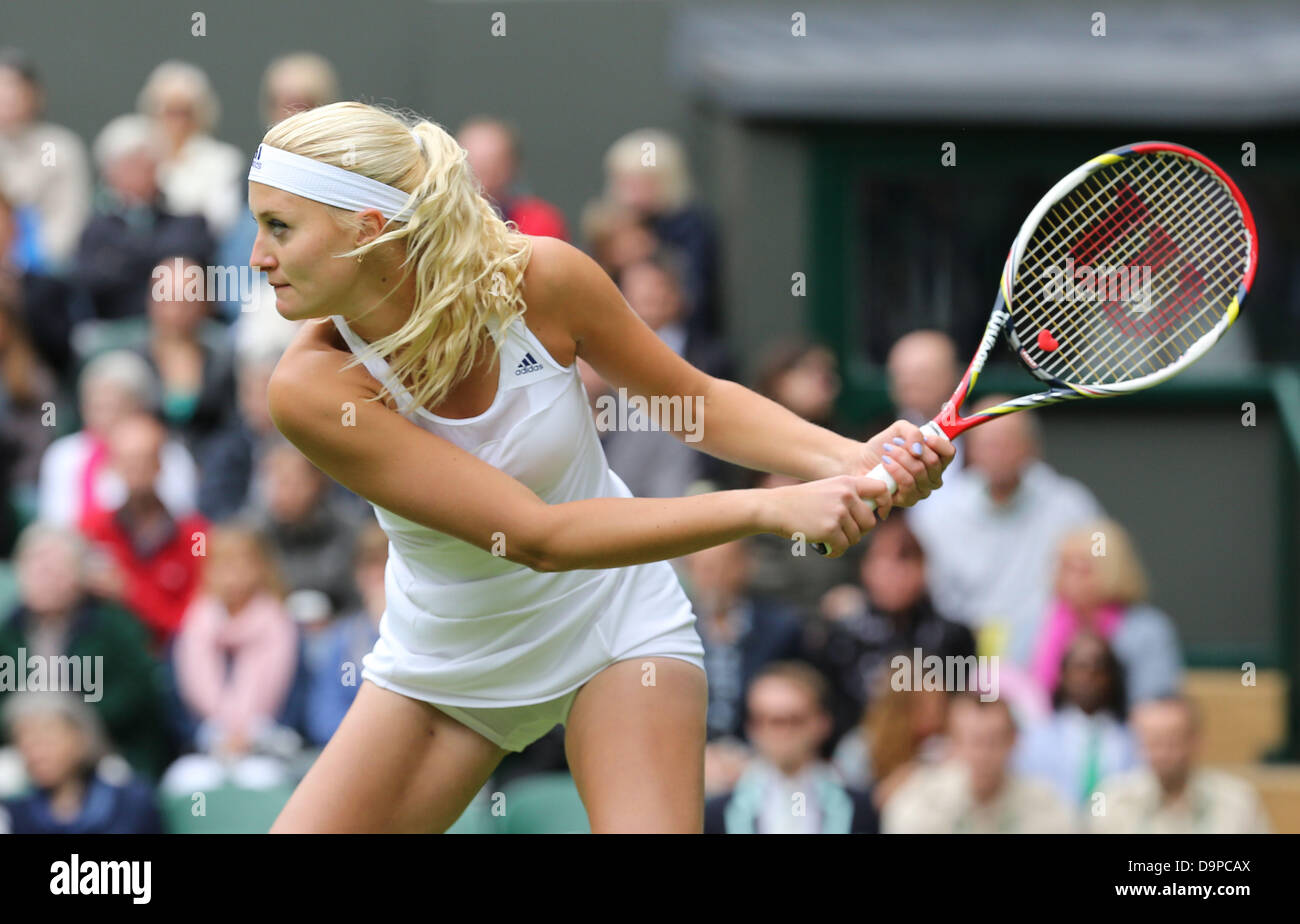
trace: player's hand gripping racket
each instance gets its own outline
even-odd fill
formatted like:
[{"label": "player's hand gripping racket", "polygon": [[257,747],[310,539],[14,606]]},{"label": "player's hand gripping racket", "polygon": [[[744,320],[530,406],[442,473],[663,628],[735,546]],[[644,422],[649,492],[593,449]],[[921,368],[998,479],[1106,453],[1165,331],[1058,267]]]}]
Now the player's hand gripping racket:
[{"label": "player's hand gripping racket", "polygon": [[[1238,188],[1223,170],[1198,152],[1170,142],[1142,142],[1115,149],[1084,163],[1051,188],[1026,218],[1008,254],[993,311],[978,349],[956,390],[939,415],[920,430],[950,438],[1003,414],[1075,399],[1111,397],[1148,388],[1175,376],[1207,352],[1235,320],[1256,272],[1257,242],[1252,214]],[[1026,368],[1049,387],[965,417],[959,412],[1002,331]],[[867,474],[895,491],[897,485],[882,464]],[[825,555],[825,544],[813,543]]]}]

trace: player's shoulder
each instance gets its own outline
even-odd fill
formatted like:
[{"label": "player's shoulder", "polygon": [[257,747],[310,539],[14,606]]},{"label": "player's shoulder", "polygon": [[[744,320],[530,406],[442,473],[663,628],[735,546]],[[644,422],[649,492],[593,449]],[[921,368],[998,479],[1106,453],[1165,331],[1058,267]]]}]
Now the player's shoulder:
[{"label": "player's shoulder", "polygon": [[536,302],[551,305],[564,302],[566,298],[578,292],[582,287],[600,279],[609,279],[602,268],[587,254],[577,247],[561,239],[544,236],[530,236],[531,253],[524,275],[524,298],[531,309]]},{"label": "player's shoulder", "polygon": [[347,367],[352,355],[330,318],[310,319],[303,323],[281,356],[268,382],[267,393],[268,406],[273,420],[281,431],[304,418],[319,400],[333,402],[338,390],[356,391],[367,394],[376,391],[378,384],[361,366]]},{"label": "player's shoulder", "polygon": [[525,303],[529,326],[557,358],[575,351],[586,313],[602,311],[607,305],[600,296],[616,289],[606,273],[596,261],[576,246],[557,238],[541,236],[530,236],[532,250],[524,275],[522,294]]}]

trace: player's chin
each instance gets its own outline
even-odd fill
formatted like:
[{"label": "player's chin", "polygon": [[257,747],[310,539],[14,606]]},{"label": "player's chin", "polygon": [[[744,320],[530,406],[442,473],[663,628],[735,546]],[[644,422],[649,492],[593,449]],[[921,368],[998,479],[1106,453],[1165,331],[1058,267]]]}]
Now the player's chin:
[{"label": "player's chin", "polygon": [[323,316],[323,311],[313,310],[313,304],[304,299],[301,294],[292,286],[285,285],[275,288],[275,308],[278,314],[287,320],[298,321],[316,317]]}]

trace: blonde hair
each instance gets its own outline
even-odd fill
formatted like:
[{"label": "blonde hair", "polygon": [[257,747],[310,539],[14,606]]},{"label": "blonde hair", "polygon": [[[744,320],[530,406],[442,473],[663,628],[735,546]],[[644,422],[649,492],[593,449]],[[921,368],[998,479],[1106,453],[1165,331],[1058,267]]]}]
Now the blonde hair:
[{"label": "blonde hair", "polygon": [[[1130,605],[1146,601],[1148,594],[1148,581],[1131,536],[1117,521],[1103,518],[1071,531],[1063,536],[1059,544],[1058,558],[1068,550],[1078,549],[1091,557],[1097,569],[1103,594],[1108,603]],[[1101,534],[1105,543],[1105,555],[1093,555],[1096,534]]]},{"label": "blonde hair", "polygon": [[[338,257],[357,257],[390,243],[405,243],[404,273],[393,292],[415,271],[417,299],[409,317],[399,329],[371,343],[373,354],[388,361],[395,379],[406,384],[417,406],[437,406],[470,371],[491,326],[501,331],[524,311],[521,287],[532,244],[513,222],[504,222],[481,193],[481,185],[467,164],[465,150],[440,125],[423,119],[410,126],[397,111],[358,102],[344,101],[297,113],[272,127],[262,140],[268,145],[352,171],[409,193],[416,206],[409,222],[387,222],[380,236]],[[355,229],[361,226],[356,213],[326,205],[341,228]],[[363,358],[355,355],[348,365],[357,365]],[[387,397],[386,387],[375,398]]]},{"label": "blonde hair", "polygon": [[[647,171],[657,176],[660,184],[661,204],[665,211],[673,212],[687,205],[692,195],[692,187],[688,161],[684,149],[676,137],[661,129],[645,128],[628,133],[614,142],[604,155],[604,167],[611,187],[607,189],[607,197],[613,198],[612,180],[617,175]],[[644,163],[648,145],[653,154],[653,164]]]},{"label": "blonde hair", "polygon": [[179,87],[195,104],[195,121],[198,134],[210,134],[219,122],[221,113],[220,102],[205,72],[191,63],[175,59],[162,62],[151,72],[137,98],[137,111],[148,116],[155,116],[164,91],[173,87]]}]

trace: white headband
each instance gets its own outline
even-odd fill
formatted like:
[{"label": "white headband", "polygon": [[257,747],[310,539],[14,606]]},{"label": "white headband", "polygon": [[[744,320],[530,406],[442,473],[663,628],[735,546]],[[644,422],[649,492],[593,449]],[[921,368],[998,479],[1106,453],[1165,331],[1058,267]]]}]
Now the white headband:
[{"label": "white headband", "polygon": [[[315,201],[353,211],[376,208],[390,220],[407,221],[413,211],[413,207],[404,208],[411,194],[357,173],[260,143],[250,168],[248,180],[283,190]],[[412,135],[423,150],[422,140],[412,130]]]}]

